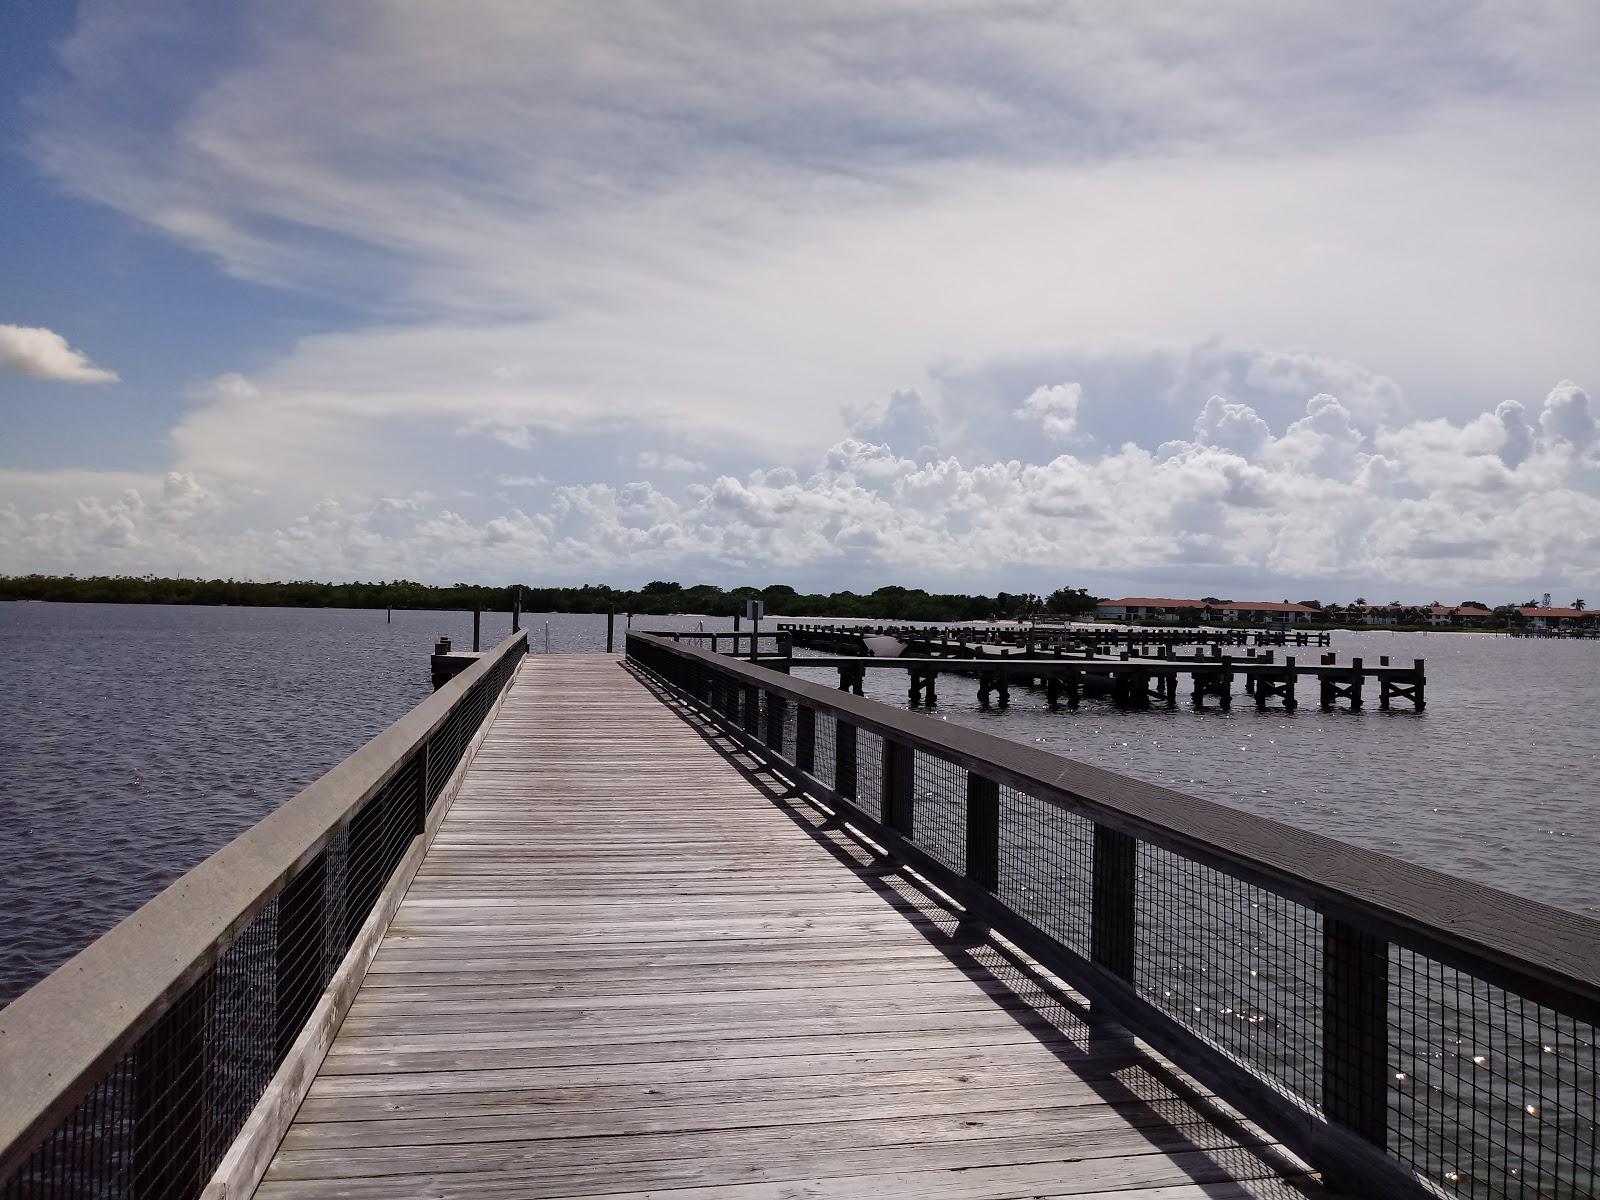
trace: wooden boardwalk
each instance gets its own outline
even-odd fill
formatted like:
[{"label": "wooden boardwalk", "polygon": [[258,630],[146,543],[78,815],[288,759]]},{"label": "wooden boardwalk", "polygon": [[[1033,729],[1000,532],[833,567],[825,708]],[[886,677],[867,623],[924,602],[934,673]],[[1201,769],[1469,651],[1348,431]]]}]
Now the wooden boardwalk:
[{"label": "wooden boardwalk", "polygon": [[400,908],[332,1048],[257,1193],[264,1200],[339,1197],[674,1197],[680,1200],[1100,1196],[1170,1200],[1327,1195],[1293,1158],[1118,1030],[1089,1026],[1079,1000],[1006,947],[954,939],[955,919],[913,879],[875,873],[861,847],[730,754],[610,656],[526,660]]}]

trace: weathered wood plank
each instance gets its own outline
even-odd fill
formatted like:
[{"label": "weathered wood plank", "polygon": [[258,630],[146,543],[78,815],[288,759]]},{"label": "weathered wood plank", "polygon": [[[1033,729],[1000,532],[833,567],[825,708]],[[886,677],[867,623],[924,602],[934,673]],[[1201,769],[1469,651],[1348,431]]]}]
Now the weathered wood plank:
[{"label": "weathered wood plank", "polygon": [[998,977],[992,949],[956,950],[946,939],[956,919],[895,884],[850,868],[865,856],[814,837],[611,658],[570,656],[528,660],[480,750],[259,1193],[263,1199],[422,1196],[840,1197],[1137,1195],[1133,1189],[1212,1188],[1192,1195],[1250,1196],[1240,1181],[1271,1180],[1283,1197],[1315,1182],[1267,1137],[1117,1029],[1088,1028],[1055,986]]}]

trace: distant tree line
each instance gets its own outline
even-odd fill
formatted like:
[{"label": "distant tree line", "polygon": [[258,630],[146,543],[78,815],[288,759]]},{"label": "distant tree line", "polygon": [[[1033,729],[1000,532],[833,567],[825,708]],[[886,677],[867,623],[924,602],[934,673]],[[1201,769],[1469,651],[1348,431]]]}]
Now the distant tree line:
[{"label": "distant tree line", "polygon": [[[1043,613],[1092,616],[1098,598],[1081,588],[1063,587],[1046,596],[1000,592],[993,596],[934,593],[889,585],[869,592],[802,593],[787,585],[725,589],[707,583],[686,587],[677,582],[657,580],[635,591],[598,584],[555,588],[520,585],[523,611],[593,613],[609,609],[651,615],[686,613],[725,616],[743,613],[747,599],[761,599],[771,614],[937,621],[964,621],[1035,616]],[[509,611],[519,585],[493,587],[461,583],[437,587],[406,580],[330,584],[311,581],[268,582],[120,576],[35,576],[0,576],[0,600],[279,607],[372,608]]]}]

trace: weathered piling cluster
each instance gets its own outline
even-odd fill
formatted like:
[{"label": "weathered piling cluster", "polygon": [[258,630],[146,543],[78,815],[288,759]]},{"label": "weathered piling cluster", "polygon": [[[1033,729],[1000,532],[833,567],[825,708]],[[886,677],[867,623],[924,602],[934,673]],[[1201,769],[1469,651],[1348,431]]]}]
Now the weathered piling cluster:
[{"label": "weathered piling cluster", "polygon": [[776,652],[750,653],[750,634],[665,633],[661,636],[720,649],[725,640],[734,654],[788,673],[795,667],[836,670],[839,690],[863,696],[867,670],[906,671],[910,707],[930,707],[938,704],[938,682],[943,674],[975,680],[979,705],[1008,707],[1012,687],[1041,688],[1051,710],[1077,710],[1086,696],[1108,699],[1121,709],[1175,708],[1186,685],[1193,707],[1231,710],[1237,686],[1259,711],[1274,707],[1293,712],[1300,706],[1299,683],[1315,682],[1321,709],[1364,709],[1368,681],[1377,683],[1379,709],[1388,710],[1396,699],[1408,701],[1416,712],[1426,708],[1425,660],[1397,666],[1383,655],[1375,666],[1358,656],[1341,665],[1333,651],[1323,652],[1316,663],[1304,663],[1292,655],[1279,658],[1275,650],[1247,647],[1243,654],[1227,654],[1216,643],[1184,655],[1171,646],[1138,647],[1108,655],[1058,646],[1048,650],[930,640],[907,644],[899,655],[873,655],[859,641],[850,655],[817,654],[795,659],[793,650],[837,645],[835,629],[820,633],[789,627],[776,636]]},{"label": "weathered piling cluster", "polygon": [[1057,648],[1086,649],[1108,654],[1123,649],[1148,653],[1151,648],[1190,646],[1325,647],[1331,644],[1330,632],[1279,628],[1226,628],[1183,626],[1165,628],[1038,624],[1001,626],[969,625],[936,627],[889,624],[872,625],[813,622],[777,622],[777,632],[796,635],[796,644],[817,649],[848,651],[862,646],[862,638],[891,637],[906,643],[909,651],[923,645],[1009,646],[1028,650]]}]

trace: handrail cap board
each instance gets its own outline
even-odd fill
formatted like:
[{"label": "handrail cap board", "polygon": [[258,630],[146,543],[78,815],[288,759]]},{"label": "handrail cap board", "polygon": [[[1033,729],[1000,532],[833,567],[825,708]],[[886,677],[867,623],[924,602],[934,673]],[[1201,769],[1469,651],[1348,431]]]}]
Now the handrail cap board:
[{"label": "handrail cap board", "polygon": [[526,638],[521,632],[506,640],[314,782],[188,872],[0,1011],[0,1178],[4,1178],[33,1147],[35,1140],[79,1101],[94,1081],[188,988],[299,868],[312,859],[351,817],[444,722],[469,689]]},{"label": "handrail cap board", "polygon": [[1600,921],[1377,852],[962,726],[905,711],[741,661],[655,636],[632,634],[673,655],[698,661],[767,689],[844,715],[855,725],[910,742],[931,753],[1177,852],[1191,851],[1203,861],[1233,867],[1331,915],[1379,927],[1425,953],[1447,948],[1460,960],[1489,967],[1502,979],[1508,971],[1579,1002],[1591,1013],[1600,1012]]}]

